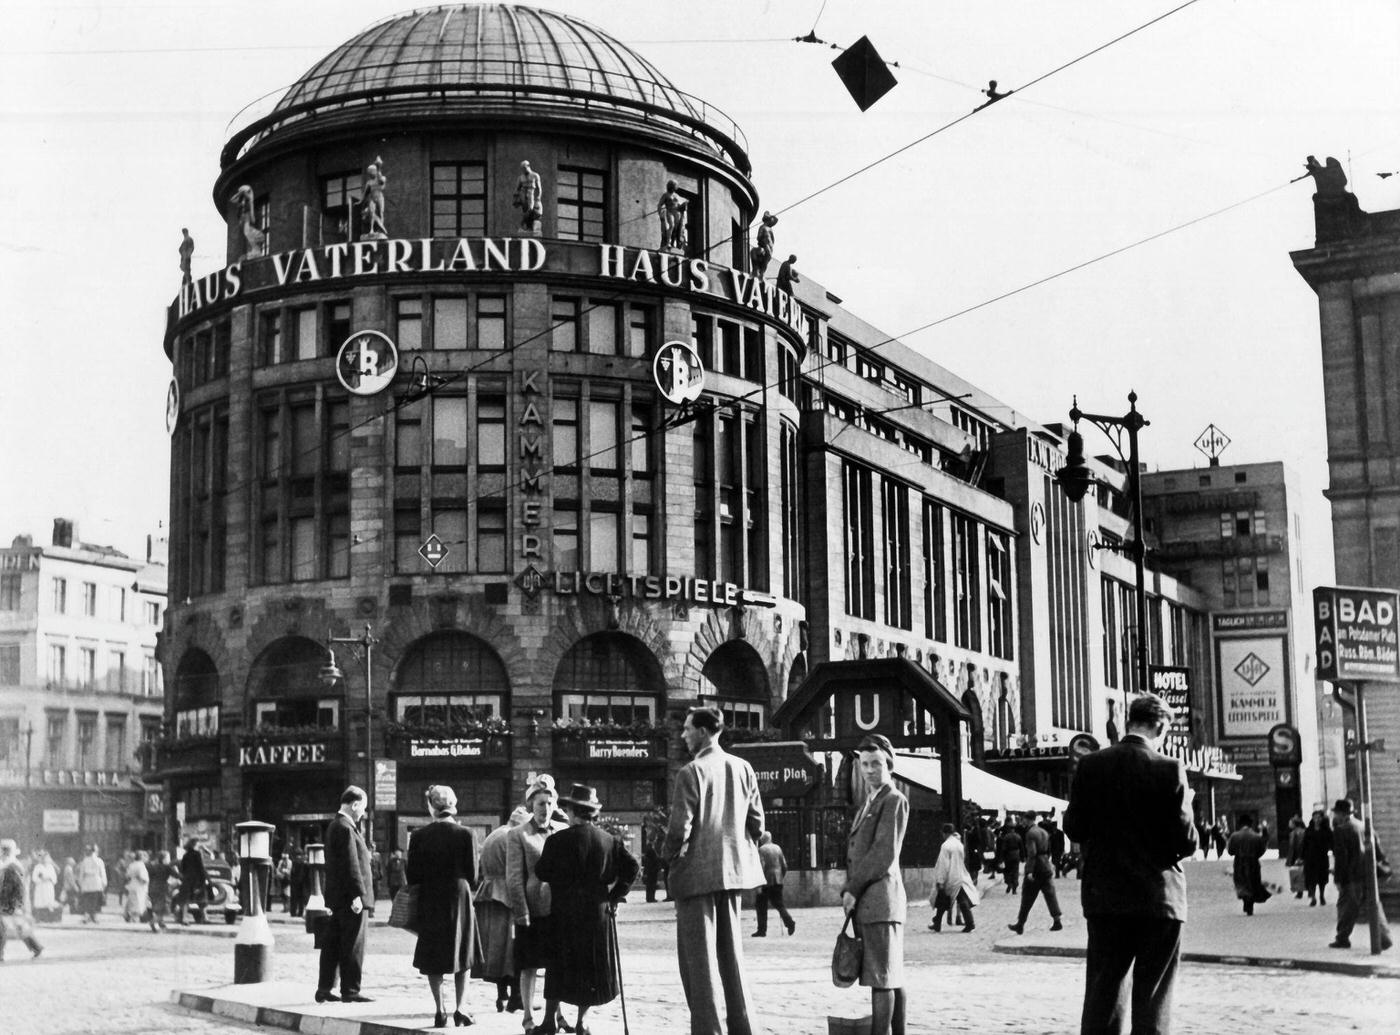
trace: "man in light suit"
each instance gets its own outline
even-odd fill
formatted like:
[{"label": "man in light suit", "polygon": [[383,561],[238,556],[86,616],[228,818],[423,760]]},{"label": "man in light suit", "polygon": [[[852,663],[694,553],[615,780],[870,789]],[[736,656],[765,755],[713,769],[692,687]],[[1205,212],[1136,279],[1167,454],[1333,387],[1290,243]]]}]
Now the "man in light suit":
[{"label": "man in light suit", "polygon": [[[359,829],[367,808],[366,791],[351,785],[341,796],[339,811],[327,825],[325,833],[325,876],[324,899],[330,915],[325,918],[320,937],[319,977],[315,998],[317,1002],[340,1001],[351,1003],[372,1002],[370,998],[360,993],[368,907],[372,902],[371,854]],[[338,968],[340,976],[340,996],[331,992]]]},{"label": "man in light suit", "polygon": [[724,719],[717,707],[693,708],[685,720],[681,736],[694,759],[677,773],[663,855],[670,861],[669,892],[676,901],[679,970],[691,1017],[690,1035],[752,1035],[753,1025],[743,971],[740,907],[741,891],[765,884],[757,846],[765,829],[756,776],[748,762],[723,751],[718,742]]},{"label": "man in light suit", "polygon": [[1080,1035],[1118,1035],[1123,1029],[1128,1006],[1125,986],[1130,966],[1132,971],[1131,1030],[1136,1035],[1169,1032],[1171,999],[1179,958],[1182,927],[1187,917],[1186,881],[1178,861],[1193,856],[1197,840],[1184,766],[1156,750],[1174,715],[1159,697],[1146,693],[1130,703],[1126,735],[1118,743],[1079,760],[1063,825],[1068,838],[1082,846],[1081,896],[1088,932],[1085,992]]}]

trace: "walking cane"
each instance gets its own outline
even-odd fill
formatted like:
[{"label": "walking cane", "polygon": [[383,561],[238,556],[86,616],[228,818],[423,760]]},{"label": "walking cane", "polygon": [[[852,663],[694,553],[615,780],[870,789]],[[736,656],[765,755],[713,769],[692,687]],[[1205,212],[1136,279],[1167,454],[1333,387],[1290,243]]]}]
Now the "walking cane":
[{"label": "walking cane", "polygon": [[631,1035],[627,1017],[625,994],[621,964],[621,960],[617,934],[615,905],[609,907],[609,928],[612,947],[616,968],[624,1029],[624,1035]]}]

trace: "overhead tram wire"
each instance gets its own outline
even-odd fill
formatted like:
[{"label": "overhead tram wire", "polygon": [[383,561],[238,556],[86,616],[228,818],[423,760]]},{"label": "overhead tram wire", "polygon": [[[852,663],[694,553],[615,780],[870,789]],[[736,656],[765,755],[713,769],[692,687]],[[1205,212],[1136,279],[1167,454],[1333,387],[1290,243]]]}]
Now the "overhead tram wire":
[{"label": "overhead tram wire", "polygon": [[[494,351],[477,363],[444,378],[426,392],[413,398],[405,397],[395,399],[393,405],[383,411],[347,428],[333,437],[346,436],[382,417],[387,417],[402,407],[428,398],[439,389],[458,382],[524,346],[550,334],[561,324],[553,324],[536,334],[515,343],[506,349]],[[1248,202],[1251,198],[1188,223],[1183,224],[1080,264],[971,307],[906,332],[905,337],[981,308],[1092,264],[1103,259],[1192,224]],[[982,106],[967,113],[907,144],[778,210],[779,214],[788,212],[832,189],[847,182],[967,119],[986,110],[988,106]],[[1200,0],[1188,0],[1178,6],[1076,57],[1037,77],[1018,89],[1029,88],[1078,63],[1194,4]],[[271,473],[279,473],[297,459],[314,454],[324,448],[320,442],[278,464]],[[269,477],[265,473],[259,477],[251,477],[227,487],[219,494],[226,497]],[[630,289],[619,289],[616,293],[578,312],[580,317],[604,304],[626,298]],[[728,408],[776,385],[765,385],[723,404]],[[622,225],[644,218],[651,218],[652,212],[646,212],[624,221]],[[898,335],[866,348],[873,350],[898,339]],[[733,237],[725,237],[711,245],[711,250],[731,241]],[[833,361],[825,361],[808,373],[818,373]]]},{"label": "overhead tram wire", "polygon": [[[985,300],[861,347],[865,352],[873,352],[886,345],[899,342],[923,332],[1121,254],[1224,214],[1285,189],[1298,181],[1288,181],[1194,218],[1182,222]],[[587,460],[611,452],[623,453],[636,442],[643,441],[674,427],[664,425],[620,441],[614,446],[581,457],[579,467],[584,466]],[[735,408],[770,390],[776,390],[782,382],[764,383],[742,395],[712,405],[704,412],[713,413]],[[961,396],[952,396],[935,386],[941,397],[927,404],[909,404],[878,411],[880,414],[956,401]],[[841,365],[835,360],[823,355],[817,364],[801,372],[806,376],[816,375],[830,366]],[[351,548],[379,541],[384,536],[379,535],[351,544]],[[522,482],[512,482],[502,486],[502,492],[517,488]],[[474,502],[484,498],[478,495],[466,498]],[[319,446],[307,451],[314,452]]]}]

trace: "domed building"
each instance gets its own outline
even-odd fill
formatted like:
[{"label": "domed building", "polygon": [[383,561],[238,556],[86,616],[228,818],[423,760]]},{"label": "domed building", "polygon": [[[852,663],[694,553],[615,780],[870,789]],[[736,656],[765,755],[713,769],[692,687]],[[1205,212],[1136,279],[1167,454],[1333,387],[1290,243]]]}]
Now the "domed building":
[{"label": "domed building", "polygon": [[[270,105],[241,112],[224,149],[212,198],[229,225],[225,268],[188,278],[170,309],[165,348],[173,363],[170,602],[160,648],[167,684],[166,733],[151,777],[167,787],[169,832],[226,843],[230,824],[249,817],[275,823],[282,846],[316,840],[348,781],[373,790],[373,839],[384,849],[405,845],[431,783],[453,785],[466,823],[483,831],[502,821],[533,772],[596,786],[609,815],[638,833],[686,756],[677,729],[695,703],[720,704],[737,738],[803,737],[820,750],[869,728],[892,732],[906,748],[940,750],[942,774],[914,804],[920,832],[957,815],[960,757],[1000,761],[1020,781],[1063,795],[1075,736],[1100,736],[1131,679],[1114,611],[1130,578],[1122,556],[1093,557],[1089,537],[1123,537],[1122,473],[1095,461],[1100,496],[1072,505],[1054,483],[1062,439],[844,310],[837,296],[780,261],[739,127],[607,34],[569,15],[493,3],[416,10],[371,26],[320,61]],[[1185,666],[1206,654],[1180,613],[1189,591],[1155,578],[1157,657]],[[794,812],[776,832],[798,867],[838,864],[841,845]],[[847,678],[839,696],[819,696],[834,662],[882,662],[919,695]],[[841,804],[834,755],[819,797]]]}]

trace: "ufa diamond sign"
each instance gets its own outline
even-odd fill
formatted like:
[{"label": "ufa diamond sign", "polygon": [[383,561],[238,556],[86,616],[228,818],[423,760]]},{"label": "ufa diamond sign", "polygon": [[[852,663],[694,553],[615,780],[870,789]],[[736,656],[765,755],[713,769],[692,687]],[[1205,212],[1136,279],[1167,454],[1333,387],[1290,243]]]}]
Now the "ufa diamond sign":
[{"label": "ufa diamond sign", "polygon": [[1317,679],[1335,682],[1366,681],[1400,682],[1400,594],[1396,590],[1343,587],[1319,587],[1314,590],[1314,613],[1316,637]]}]

